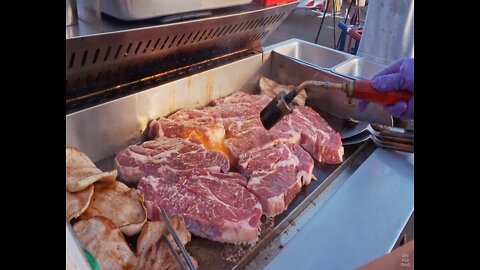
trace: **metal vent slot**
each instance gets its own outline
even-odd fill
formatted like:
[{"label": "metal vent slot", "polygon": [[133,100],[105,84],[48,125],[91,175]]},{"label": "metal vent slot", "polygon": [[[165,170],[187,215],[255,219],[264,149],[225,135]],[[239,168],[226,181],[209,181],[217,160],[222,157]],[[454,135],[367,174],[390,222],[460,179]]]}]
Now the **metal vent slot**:
[{"label": "metal vent slot", "polygon": [[235,29],[237,27],[238,23],[237,24],[236,23],[230,31],[229,34],[233,34],[232,33]]},{"label": "metal vent slot", "polygon": [[82,66],[84,66],[88,55],[88,50],[85,50],[83,56],[81,63]]},{"label": "metal vent slot", "polygon": [[184,41],[183,45],[186,45],[191,36],[192,36],[193,32],[191,32],[188,36],[186,40]]},{"label": "metal vent slot", "polygon": [[270,23],[272,23],[274,17],[275,19],[275,16],[270,16],[265,24],[266,25],[270,25]]},{"label": "metal vent slot", "polygon": [[103,59],[104,62],[107,61],[109,55],[111,50],[111,46],[110,45],[107,49],[106,53],[104,57],[104,61]]},{"label": "metal vent slot", "polygon": [[93,64],[95,64],[97,60],[100,50],[101,49],[97,48],[95,53],[94,56],[92,63]]},{"label": "metal vent slot", "polygon": [[136,48],[134,52],[135,56],[137,54],[142,44],[142,41],[140,41]]},{"label": "metal vent slot", "polygon": [[263,19],[259,19],[257,20],[256,20],[252,28],[257,28],[258,27],[260,23]]},{"label": "metal vent slot", "polygon": [[206,29],[198,39],[197,42],[198,42],[202,39],[203,35],[208,31]]},{"label": "metal vent slot", "polygon": [[280,15],[275,21],[275,23],[279,21],[279,20],[283,18],[284,14],[283,12],[281,15],[280,13]]},{"label": "metal vent slot", "polygon": [[265,26],[271,25],[269,24],[274,20],[272,19],[276,16],[272,16],[268,17],[265,23]]},{"label": "metal vent slot", "polygon": [[72,68],[74,64],[75,56],[75,51],[73,54],[72,52],[69,63],[69,68]]},{"label": "metal vent slot", "polygon": [[271,21],[272,16],[265,18],[265,20],[263,24],[263,26],[265,26],[269,25],[270,19]]},{"label": "metal vent slot", "polygon": [[207,40],[211,33],[212,33],[213,29],[212,27],[209,32],[205,37],[204,40]]},{"label": "metal vent slot", "polygon": [[124,57],[127,57],[132,46],[132,43],[129,43],[129,44],[126,51],[125,50]]},{"label": "metal vent slot", "polygon": [[211,36],[210,38],[214,38],[216,34],[220,29],[220,28],[219,26]]},{"label": "metal vent slot", "polygon": [[280,16],[282,14],[279,14],[275,15],[272,21],[271,22],[271,23],[275,23]]},{"label": "metal vent slot", "polygon": [[193,43],[200,32],[199,30],[193,38],[191,42],[192,43]]},{"label": "metal vent slot", "polygon": [[117,59],[121,49],[122,49],[122,45],[119,45],[115,54],[114,59]]},{"label": "metal vent slot", "polygon": [[168,36],[164,41],[160,49],[160,50],[164,50],[163,49],[165,46],[169,38]]},{"label": "metal vent slot", "polygon": [[270,24],[270,20],[271,21],[273,16],[271,16],[267,18],[264,24],[264,26],[268,26]]},{"label": "metal vent slot", "polygon": [[185,35],[186,34],[183,34],[177,43],[176,47],[177,46],[178,47],[183,39]]},{"label": "metal vent slot", "polygon": [[175,35],[170,44],[168,47],[169,48],[171,48],[177,37],[177,35]]},{"label": "metal vent slot", "polygon": [[248,25],[249,25],[251,21],[247,21],[243,27],[241,28],[240,32],[244,31]]},{"label": "metal vent slot", "polygon": [[262,18],[262,20],[261,18],[255,27],[256,28],[263,26],[263,22],[267,19],[266,18]]},{"label": "metal vent slot", "polygon": [[233,25],[229,25],[225,32],[224,31],[223,36],[225,36],[232,26]]},{"label": "metal vent slot", "polygon": [[157,46],[159,43],[161,39],[162,38],[158,38],[153,48],[152,47],[152,52],[154,52],[157,47]]},{"label": "metal vent slot", "polygon": [[226,27],[225,25],[219,33],[218,34],[217,36],[218,38]]},{"label": "metal vent slot", "polygon": [[271,30],[268,30],[263,33],[265,34],[262,34],[261,38],[263,39],[270,31]]},{"label": "metal vent slot", "polygon": [[247,30],[249,30],[253,28],[253,24],[254,26],[257,21],[256,19],[255,21],[251,21],[253,22],[248,26]]},{"label": "metal vent slot", "polygon": [[244,24],[244,22],[242,22],[237,28],[235,31],[235,33],[238,33],[240,29],[241,29]]},{"label": "metal vent slot", "polygon": [[257,27],[262,26],[264,26],[264,22],[269,18],[264,18],[262,19],[261,19],[258,25],[257,26]]},{"label": "metal vent slot", "polygon": [[151,40],[149,40],[146,45],[143,51],[143,53],[147,53],[145,52],[147,51],[149,46],[151,42]]},{"label": "metal vent slot", "polygon": [[275,23],[280,19],[281,19],[282,14],[278,14],[276,18],[274,19],[273,23]]}]

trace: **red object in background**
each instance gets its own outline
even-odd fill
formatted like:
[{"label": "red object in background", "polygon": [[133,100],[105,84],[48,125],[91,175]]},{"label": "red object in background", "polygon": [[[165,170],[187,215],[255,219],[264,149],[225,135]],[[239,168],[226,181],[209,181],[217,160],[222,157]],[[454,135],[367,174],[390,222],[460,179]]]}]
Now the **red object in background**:
[{"label": "red object in background", "polygon": [[277,5],[284,4],[292,2],[296,2],[298,0],[254,0],[254,2],[258,3],[266,7],[273,6]]},{"label": "red object in background", "polygon": [[[316,9],[319,10],[323,9],[324,5],[324,2],[326,1],[311,1],[306,4],[306,8],[312,9]],[[320,3],[316,4],[318,3],[316,2],[322,2]]]}]

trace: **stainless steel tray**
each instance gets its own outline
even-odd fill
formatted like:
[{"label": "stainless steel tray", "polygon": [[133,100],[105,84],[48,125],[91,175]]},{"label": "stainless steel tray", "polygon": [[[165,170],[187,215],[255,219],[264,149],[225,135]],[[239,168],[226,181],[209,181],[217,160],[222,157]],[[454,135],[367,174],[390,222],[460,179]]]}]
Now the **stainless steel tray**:
[{"label": "stainless steel tray", "polygon": [[[335,66],[348,60],[354,57],[354,56],[343,52],[319,45],[294,38],[274,45],[274,51],[291,57],[299,60],[303,62],[308,65],[321,69],[325,70],[329,70]],[[267,52],[271,47],[266,47]]]},{"label": "stainless steel tray", "polygon": [[353,79],[357,79],[370,80],[379,72],[383,70],[385,66],[356,57],[335,66],[331,71],[334,73]]},{"label": "stainless steel tray", "polygon": [[252,3],[252,0],[224,0],[220,1],[216,0],[200,1],[186,1],[164,0],[159,1],[143,0],[109,0],[107,1],[101,1],[100,5],[101,11],[122,20],[136,20],[145,19],[174,14],[211,9],[215,9],[240,5]]}]

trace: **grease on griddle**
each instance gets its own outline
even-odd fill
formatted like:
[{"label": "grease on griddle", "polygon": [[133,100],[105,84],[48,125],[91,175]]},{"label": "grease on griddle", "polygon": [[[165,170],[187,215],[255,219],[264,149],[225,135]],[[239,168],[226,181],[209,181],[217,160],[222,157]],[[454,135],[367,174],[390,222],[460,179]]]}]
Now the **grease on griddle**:
[{"label": "grease on griddle", "polygon": [[224,248],[221,253],[221,257],[225,260],[229,262],[236,263],[238,262],[249,253],[251,249],[255,247],[259,241],[263,239],[263,238],[274,230],[274,217],[268,217],[262,216],[261,220],[262,224],[260,227],[258,240],[250,242],[239,244],[226,244]]}]

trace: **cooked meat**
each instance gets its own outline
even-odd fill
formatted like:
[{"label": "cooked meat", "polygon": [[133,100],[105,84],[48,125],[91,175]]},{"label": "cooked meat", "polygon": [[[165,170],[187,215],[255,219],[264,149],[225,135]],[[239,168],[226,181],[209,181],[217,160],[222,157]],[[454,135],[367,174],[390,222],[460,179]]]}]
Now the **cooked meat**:
[{"label": "cooked meat", "polygon": [[162,136],[173,138],[177,137],[184,138],[192,138],[202,142],[207,149],[220,150],[221,145],[224,138],[225,132],[223,125],[219,119],[214,117],[210,112],[193,109],[183,109],[173,114],[167,118],[161,118],[150,123],[148,133],[149,137],[153,139]]},{"label": "cooked meat", "polygon": [[239,160],[239,166],[242,173],[249,179],[247,189],[253,193],[261,201],[263,212],[268,216],[274,216],[280,214],[286,209],[293,199],[300,191],[303,185],[309,185],[313,176],[313,169],[314,163],[309,154],[298,145],[294,144],[283,144],[273,147],[269,147],[256,151],[250,151]]},{"label": "cooked meat", "polygon": [[162,220],[159,209],[163,208],[170,216],[177,215],[183,218],[188,230],[193,234],[219,242],[238,243],[253,241],[257,239],[262,211],[260,203],[257,198],[239,183],[245,183],[244,177],[237,173],[214,173],[205,170],[201,171],[194,171],[189,175],[178,178],[177,182],[153,176],[145,177],[139,182],[138,188],[145,198],[148,216],[150,220]]},{"label": "cooked meat", "polygon": [[187,174],[194,170],[206,169],[213,172],[224,172],[228,171],[230,166],[228,158],[222,153],[217,151],[208,150],[200,143],[190,139],[160,137],[155,140],[145,142],[140,145],[133,145],[119,152],[115,158],[115,165],[119,172],[120,178],[129,183],[137,183],[143,176],[157,176],[166,179],[175,179],[180,176]]},{"label": "cooked meat", "polygon": [[[278,83],[263,76],[261,76],[259,82],[260,90],[261,88],[261,93],[273,98],[278,95],[281,91],[286,91],[284,92],[288,93],[294,89],[296,87],[293,85],[284,85],[278,84]],[[301,90],[291,103],[302,106],[304,106],[307,98],[307,95],[305,90]]]},{"label": "cooked meat", "polygon": [[[172,254],[167,244],[162,237],[161,239],[140,254],[136,269],[139,270],[178,270],[182,269],[180,265]],[[191,261],[195,268],[198,268],[198,263],[193,257],[189,255]],[[185,261],[181,255],[180,257],[184,264],[187,265]]]},{"label": "cooked meat", "polygon": [[85,189],[95,182],[100,181],[108,182],[115,181],[117,175],[117,171],[115,170],[108,172],[103,172],[95,166],[88,156],[79,150],[71,147],[66,147],[66,167],[67,171],[66,180],[66,190],[70,192],[77,192]]},{"label": "cooked meat", "polygon": [[137,258],[131,250],[126,242],[122,233],[110,219],[103,217],[94,217],[87,220],[80,220],[79,222],[75,223],[73,227],[77,234],[80,240],[91,254],[95,257],[102,270],[134,269],[137,263]]},{"label": "cooked meat", "polygon": [[69,221],[74,218],[76,218],[82,214],[86,210],[90,203],[90,201],[94,191],[94,185],[90,185],[88,188],[78,192],[74,192],[74,193],[66,191],[66,202],[67,218]]},{"label": "cooked meat", "polygon": [[[162,220],[163,221],[149,221],[144,225],[142,230],[138,238],[137,243],[137,255],[147,250],[151,246],[161,239],[161,235],[167,235],[170,241],[174,241],[169,233],[166,223]],[[182,244],[185,245],[191,241],[191,236],[190,232],[186,228],[186,226],[182,219],[177,216],[172,216],[174,217],[170,217],[170,221],[178,236]]]},{"label": "cooked meat", "polygon": [[[179,250],[171,236],[166,225],[163,221],[150,221],[145,224],[137,241],[137,254],[139,258],[139,261],[136,269],[180,269],[178,263],[171,253],[162,236],[166,235],[168,239],[176,249],[178,254],[180,254]],[[169,218],[183,246],[191,240],[191,234],[186,229],[184,222],[179,217],[176,216]],[[198,263],[190,255],[190,258],[197,269]],[[184,258],[180,255],[182,259]]]},{"label": "cooked meat", "polygon": [[81,215],[81,219],[88,219],[97,216],[102,216],[111,219],[115,224],[125,235],[130,236],[134,235],[140,232],[147,218],[146,211],[143,201],[143,197],[138,190],[131,188],[120,182],[116,181],[104,183],[100,182],[95,184],[95,190],[89,206],[85,212]]}]

